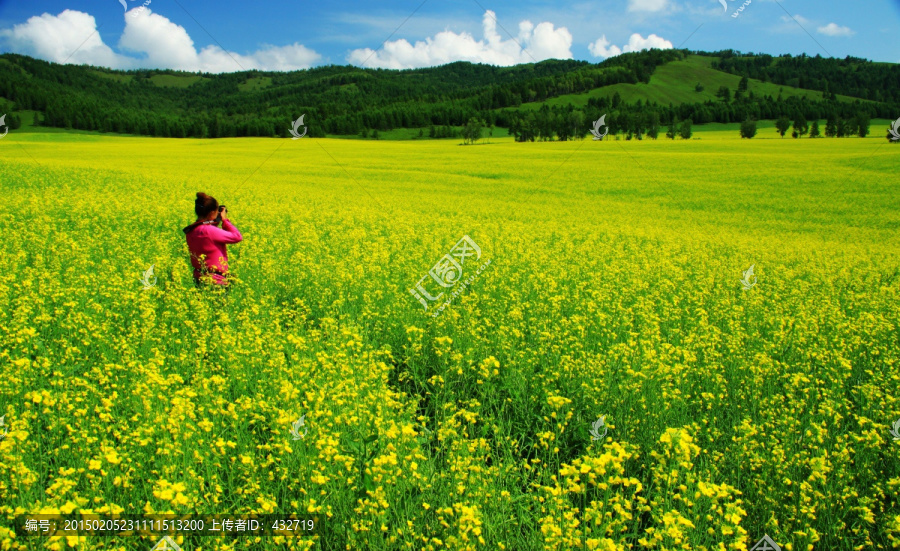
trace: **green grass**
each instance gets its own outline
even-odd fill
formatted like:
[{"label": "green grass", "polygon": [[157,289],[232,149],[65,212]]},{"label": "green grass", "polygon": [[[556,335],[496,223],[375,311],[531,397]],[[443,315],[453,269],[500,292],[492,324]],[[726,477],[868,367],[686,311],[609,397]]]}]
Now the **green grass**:
[{"label": "green grass", "polygon": [[207,79],[198,75],[184,76],[180,75],[158,74],[150,77],[149,79],[154,85],[162,87],[185,88]]},{"label": "green grass", "polygon": [[240,92],[247,92],[259,90],[267,88],[272,85],[272,77],[254,77],[249,79],[237,86]]},{"label": "green grass", "polygon": [[133,81],[135,75],[128,74],[112,73],[104,71],[98,70],[91,70],[90,73],[102,78],[115,81],[121,83],[129,83]]}]

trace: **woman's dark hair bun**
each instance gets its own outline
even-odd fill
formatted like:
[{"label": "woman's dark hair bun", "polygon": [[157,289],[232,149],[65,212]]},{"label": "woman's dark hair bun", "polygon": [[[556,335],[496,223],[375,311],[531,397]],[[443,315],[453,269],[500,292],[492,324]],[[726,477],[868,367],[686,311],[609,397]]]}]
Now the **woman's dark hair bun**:
[{"label": "woman's dark hair bun", "polygon": [[213,211],[217,211],[219,206],[218,201],[214,198],[202,192],[196,192],[195,211],[198,217],[204,217]]}]

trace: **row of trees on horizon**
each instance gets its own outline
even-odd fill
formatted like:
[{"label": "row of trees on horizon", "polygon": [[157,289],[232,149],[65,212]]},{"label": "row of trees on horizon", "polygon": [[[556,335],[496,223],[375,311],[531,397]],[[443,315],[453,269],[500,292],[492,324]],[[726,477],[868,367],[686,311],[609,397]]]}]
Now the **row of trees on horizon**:
[{"label": "row of trees on horizon", "polygon": [[[639,112],[629,106],[619,110],[607,111],[591,106],[589,101],[589,106],[583,110],[568,108],[553,109],[544,105],[541,109],[518,113],[511,118],[508,128],[517,141],[582,139],[587,135],[590,121],[595,121],[603,116],[610,135],[624,135],[626,140],[648,138],[655,139],[660,135],[663,125],[667,125],[666,138],[680,137],[691,138],[691,127],[698,122],[690,109],[685,110],[687,117],[679,116],[680,111],[675,109],[656,111],[652,107]],[[803,109],[796,109],[792,116],[782,115],[762,118],[747,113],[741,123],[741,137],[751,138],[756,136],[757,120],[774,120],[776,129],[782,137],[793,127],[792,137],[830,137],[869,136],[871,121],[869,111],[862,109],[854,114],[848,109],[837,110],[823,117],[814,116],[810,125]],[[825,120],[824,133],[819,126],[819,120]],[[703,120],[702,124],[714,121]]]},{"label": "row of trees on horizon", "polygon": [[[508,132],[517,142],[583,139],[589,135],[589,122],[593,116],[599,119],[600,115],[586,116],[585,112],[573,109],[560,112],[545,107],[510,118]],[[605,116],[605,126],[609,135],[617,138],[620,134],[627,140],[657,139],[665,126],[665,138],[691,139],[695,121],[690,117],[682,120],[674,118],[664,125],[658,112],[650,111],[641,114],[614,112]],[[803,136],[837,138],[856,136],[863,138],[869,136],[871,123],[866,112],[846,118],[831,116],[825,120],[824,132],[820,127],[818,120],[809,121],[800,113],[792,119],[784,116],[775,119],[775,131],[783,137],[791,130],[790,137],[799,138]],[[160,128],[164,137],[185,138],[207,138],[238,137],[233,126],[216,120],[211,129],[200,121],[188,129],[178,121],[157,121],[145,128],[153,137]],[[485,130],[493,136],[494,124],[472,116],[463,126],[448,125],[430,126],[426,136],[432,139],[463,138],[466,143],[473,143],[483,137]],[[290,125],[284,124],[281,132],[276,132],[276,121],[260,121],[256,128],[262,132],[243,136],[290,137]],[[742,138],[754,138],[757,134],[757,119],[748,118],[741,122],[739,133]],[[8,114],[6,120],[10,130],[21,128],[22,119],[14,114]],[[382,134],[376,129],[363,129],[358,135],[362,138],[380,139]],[[310,127],[307,135],[311,137],[327,137],[321,128]],[[35,113],[35,126],[41,126],[40,114]],[[142,132],[120,132],[114,125],[110,132],[142,134]],[[425,129],[419,129],[418,138],[426,138]],[[892,136],[888,130],[886,136],[890,141]]]},{"label": "row of trees on horizon", "polygon": [[[589,133],[582,117],[576,112],[572,112],[566,117],[556,117],[527,119],[524,123],[520,121],[510,127],[509,132],[518,142],[580,139],[584,139]],[[826,120],[824,133],[820,130],[819,121],[815,120],[810,124],[802,115],[792,121],[786,117],[781,117],[774,122],[776,131],[783,138],[790,129],[792,138],[802,138],[808,134],[810,138],[828,137],[837,138],[856,136],[864,138],[870,134],[870,120],[866,115],[862,114],[849,119],[831,118]],[[633,118],[627,121],[607,117],[609,135],[617,138],[620,133],[626,140],[647,138],[656,140],[663,129],[657,113],[652,113],[643,119]],[[665,137],[671,139],[690,139],[693,135],[693,120],[689,118],[684,120],[674,120],[668,123]],[[739,133],[742,138],[754,138],[758,132],[756,119],[747,119],[740,124]],[[886,139],[894,141],[893,137],[888,129]]]}]

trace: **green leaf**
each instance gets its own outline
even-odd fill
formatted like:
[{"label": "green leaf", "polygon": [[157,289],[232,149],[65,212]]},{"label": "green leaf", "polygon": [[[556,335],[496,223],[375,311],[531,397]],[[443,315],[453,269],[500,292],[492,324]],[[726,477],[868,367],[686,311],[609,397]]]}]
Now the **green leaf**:
[{"label": "green leaf", "polygon": [[375,489],[375,485],[374,480],[372,476],[368,474],[366,474],[364,478],[364,485],[367,491],[374,491]]}]

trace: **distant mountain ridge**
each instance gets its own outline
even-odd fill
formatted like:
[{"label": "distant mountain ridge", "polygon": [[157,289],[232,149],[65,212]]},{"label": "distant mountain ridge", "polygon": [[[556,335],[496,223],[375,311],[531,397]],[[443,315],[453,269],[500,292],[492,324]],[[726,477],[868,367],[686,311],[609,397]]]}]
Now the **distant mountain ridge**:
[{"label": "distant mountain ridge", "polygon": [[[572,60],[553,60],[507,67],[458,62],[434,68],[405,70],[363,69],[352,66],[324,66],[303,71],[283,72],[244,71],[239,73],[204,74],[162,70],[117,71],[86,66],[60,65],[16,54],[0,54],[0,112],[37,111],[36,123],[53,127],[171,137],[289,136],[290,122],[305,113],[310,136],[359,134],[373,129],[459,127],[473,117],[507,129],[535,113],[538,118],[564,117],[574,125],[614,110],[622,120],[646,116],[663,121],[693,118],[695,123],[728,122],[802,114],[808,119],[857,116],[892,118],[900,117],[900,65],[879,63],[849,57],[841,59],[743,54],[730,50],[711,53],[682,50],[651,50],[617,56],[598,64]],[[715,96],[694,81],[694,73],[702,67],[708,80],[727,82],[740,79],[743,89],[717,90]],[[651,79],[660,67],[666,67],[666,79],[651,85]],[[646,94],[642,99],[630,100],[626,89]],[[779,85],[779,97],[774,97],[774,84]]]}]

